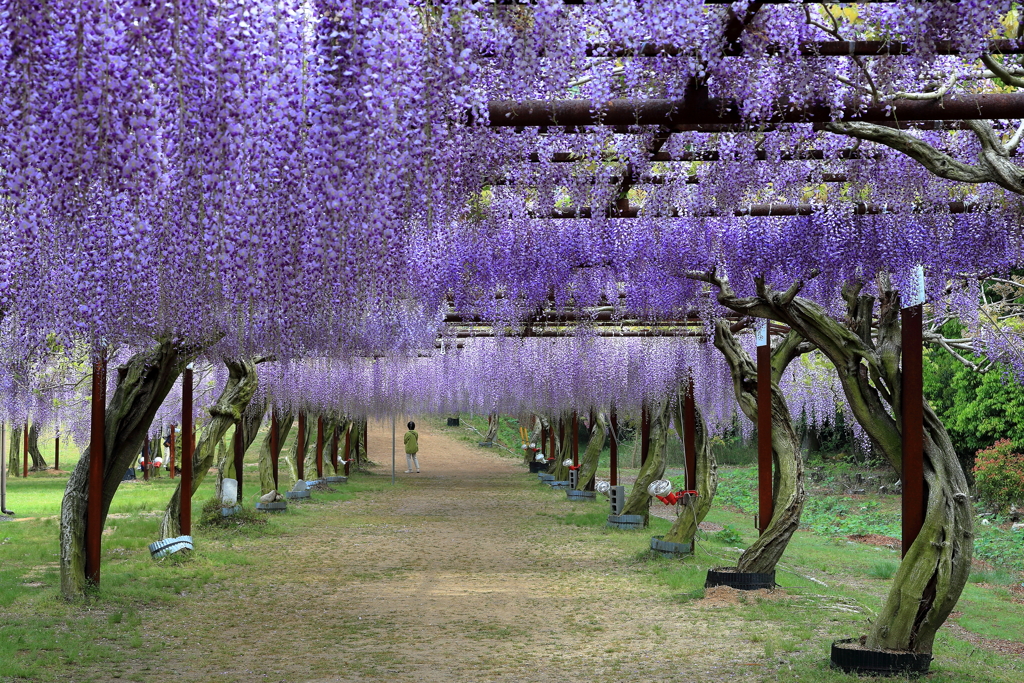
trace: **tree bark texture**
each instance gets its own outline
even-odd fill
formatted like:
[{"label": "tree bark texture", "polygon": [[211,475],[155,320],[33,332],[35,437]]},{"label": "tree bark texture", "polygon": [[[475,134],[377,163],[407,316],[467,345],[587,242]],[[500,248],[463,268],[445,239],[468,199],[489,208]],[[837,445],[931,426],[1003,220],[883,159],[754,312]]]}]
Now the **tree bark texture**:
[{"label": "tree bark texture", "polygon": [[651,438],[648,458],[641,468],[625,503],[622,515],[643,515],[646,521],[649,517],[649,509],[651,497],[647,490],[648,486],[654,481],[662,478],[665,472],[667,443],[673,408],[679,413],[677,419],[682,420],[682,404],[675,405],[670,396],[649,409],[650,429]]},{"label": "tree bark texture", "polygon": [[603,413],[598,413],[592,426],[588,445],[580,461],[579,475],[576,490],[587,490],[596,475],[600,458],[607,436],[607,424]]},{"label": "tree bark texture", "polygon": [[[261,444],[259,456],[259,471],[261,495],[276,489],[273,474],[273,466],[270,445],[270,429],[268,429]],[[284,443],[289,434],[295,419],[293,414],[286,414],[277,416],[279,435],[279,443]]]},{"label": "tree bark texture", "polygon": [[[228,429],[234,425],[241,417],[257,388],[258,378],[255,362],[250,359],[224,361],[229,371],[228,381],[217,400],[208,410],[211,417],[196,446],[193,456],[193,477],[191,490],[187,495],[192,496],[201,484],[214,461],[216,445],[220,443]],[[180,479],[178,485],[167,506],[160,528],[160,539],[178,537],[181,532],[179,522],[182,492]]]},{"label": "tree bark texture", "polygon": [[[100,517],[105,520],[112,500],[127,468],[132,464],[140,451],[156,412],[185,366],[195,358],[201,349],[191,347],[183,348],[165,340],[152,349],[135,354],[127,363],[126,369],[106,407],[106,416],[103,491]],[[85,561],[85,534],[90,454],[87,446],[69,478],[61,505],[60,534],[60,570],[62,595],[69,599],[80,597],[86,591]]]},{"label": "tree bark texture", "polygon": [[[550,471],[555,478],[555,481],[568,481],[569,477],[569,470],[568,466],[564,465],[564,461],[572,458],[571,447],[572,440],[570,432],[571,430],[571,412],[566,412],[561,417],[559,421],[559,433],[556,438],[556,444],[558,451]],[[566,438],[557,438],[562,436],[563,430]]]},{"label": "tree bark texture", "polygon": [[[801,350],[811,350],[797,333],[789,332],[772,352],[772,384],[771,388],[773,487],[773,515],[764,532],[739,558],[738,567],[740,572],[769,573],[774,570],[799,525],[800,516],[806,497],[803,479],[803,464],[800,448],[800,440],[793,427],[791,416],[779,383],[784,372],[792,360],[800,355]],[[719,320],[716,324],[714,344],[723,354],[730,368],[737,400],[744,414],[756,424],[758,416],[757,391],[757,365],[732,334],[727,322]]]},{"label": "tree bark texture", "polygon": [[38,443],[39,435],[39,429],[36,423],[31,423],[29,430],[29,452],[32,462],[31,471],[45,471],[48,467],[40,451]]},{"label": "tree bark texture", "polygon": [[[695,434],[695,459],[696,489],[699,494],[695,502],[683,507],[680,514],[670,530],[664,537],[663,541],[679,543],[693,543],[698,527],[710,510],[717,490],[717,462],[708,437],[707,427],[699,407],[694,405],[696,427]],[[677,434],[681,442],[685,443],[683,430],[684,416],[677,413],[674,421]],[[686,387],[681,387],[677,392],[676,401],[679,406],[684,406]]]},{"label": "tree bark texture", "polygon": [[[880,287],[877,315],[874,296],[861,295],[861,283],[850,283],[842,290],[848,312],[843,323],[831,318],[823,307],[798,295],[803,283],[799,280],[785,292],[775,291],[758,279],[756,296],[742,298],[735,295],[727,281],[707,273],[690,275],[718,285],[718,302],[739,313],[783,322],[817,347],[833,363],[855,417],[898,472],[902,470],[902,441],[900,416],[902,410],[900,303],[899,294],[885,286]],[[867,637],[868,648],[931,652],[936,632],[955,606],[969,575],[973,550],[973,514],[966,477],[944,425],[927,402],[923,405],[926,513],[922,530],[904,557],[885,603]]]},{"label": "tree bark texture", "polygon": [[22,477],[22,464],[21,453],[23,437],[22,439],[22,427],[12,427],[11,434],[11,440],[8,452],[8,459],[7,468],[9,477]]},{"label": "tree bark texture", "polygon": [[483,440],[486,443],[492,443],[496,440],[498,432],[500,416],[498,413],[492,413],[488,415],[488,429]]}]

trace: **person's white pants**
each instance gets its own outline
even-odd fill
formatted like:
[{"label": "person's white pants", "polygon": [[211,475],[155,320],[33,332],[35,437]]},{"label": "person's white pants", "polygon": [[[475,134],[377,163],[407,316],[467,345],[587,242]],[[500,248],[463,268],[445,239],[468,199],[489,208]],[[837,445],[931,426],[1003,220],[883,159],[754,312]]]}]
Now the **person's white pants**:
[{"label": "person's white pants", "polygon": [[417,456],[416,454],[410,454],[406,453],[407,463],[407,472],[415,471],[419,473],[419,468]]}]

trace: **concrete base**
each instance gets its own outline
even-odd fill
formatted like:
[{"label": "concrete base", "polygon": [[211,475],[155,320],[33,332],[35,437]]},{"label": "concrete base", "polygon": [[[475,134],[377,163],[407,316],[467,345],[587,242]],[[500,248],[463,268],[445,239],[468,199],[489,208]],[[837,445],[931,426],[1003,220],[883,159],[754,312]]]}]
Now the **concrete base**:
[{"label": "concrete base", "polygon": [[286,491],[285,494],[285,498],[290,500],[307,499],[311,497],[309,491]]},{"label": "concrete base", "polygon": [[327,483],[347,483],[347,476],[329,476],[325,479]]},{"label": "concrete base", "polygon": [[282,511],[287,509],[287,505],[286,501],[276,501],[268,503],[258,502],[255,507],[256,510],[265,511]]},{"label": "concrete base", "polygon": [[236,505],[232,507],[222,507],[221,509],[223,517],[227,517],[232,516],[236,514],[241,511],[241,505]]}]

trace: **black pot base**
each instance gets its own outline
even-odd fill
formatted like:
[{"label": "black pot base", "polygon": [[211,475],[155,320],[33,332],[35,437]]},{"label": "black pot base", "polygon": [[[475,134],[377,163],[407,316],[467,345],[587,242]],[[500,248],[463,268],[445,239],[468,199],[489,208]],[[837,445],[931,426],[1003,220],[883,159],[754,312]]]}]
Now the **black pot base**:
[{"label": "black pot base", "polygon": [[744,573],[732,571],[721,571],[709,568],[705,584],[705,589],[717,586],[728,586],[738,590],[774,589],[775,585],[775,572],[765,573]]},{"label": "black pot base", "polygon": [[866,674],[877,676],[919,676],[928,672],[932,658],[930,654],[859,649],[841,647],[842,644],[855,642],[855,639],[844,639],[833,642],[831,648],[830,666],[835,669],[839,669],[847,673]]}]

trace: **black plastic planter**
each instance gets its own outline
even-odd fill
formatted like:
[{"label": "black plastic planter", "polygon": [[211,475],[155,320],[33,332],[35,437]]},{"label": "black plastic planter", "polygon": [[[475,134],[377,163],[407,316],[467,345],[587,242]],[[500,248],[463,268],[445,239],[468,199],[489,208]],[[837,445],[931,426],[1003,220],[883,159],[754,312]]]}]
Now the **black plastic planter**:
[{"label": "black plastic planter", "polygon": [[529,473],[539,473],[545,471],[549,464],[545,461],[531,461],[529,464]]},{"label": "black plastic planter", "polygon": [[680,543],[663,541],[663,536],[652,536],[650,544],[651,550],[657,552],[666,557],[679,557],[691,555],[693,552],[693,546],[689,543]]},{"label": "black plastic planter", "polygon": [[447,420],[447,426],[452,427],[456,427],[460,426],[460,418],[451,418],[450,416]]},{"label": "black plastic planter", "polygon": [[723,568],[709,569],[704,588],[710,588],[716,586],[728,586],[740,590],[774,589],[775,585],[775,572],[765,573],[742,573],[734,570],[736,568],[721,567]]},{"label": "black plastic planter", "polygon": [[619,529],[643,529],[646,525],[646,518],[642,515],[608,515],[606,526]]},{"label": "black plastic planter", "polygon": [[919,676],[928,672],[932,658],[930,654],[873,650],[856,647],[844,647],[844,645],[859,642],[854,639],[844,639],[832,642],[830,666],[848,673],[867,674],[878,676]]}]

